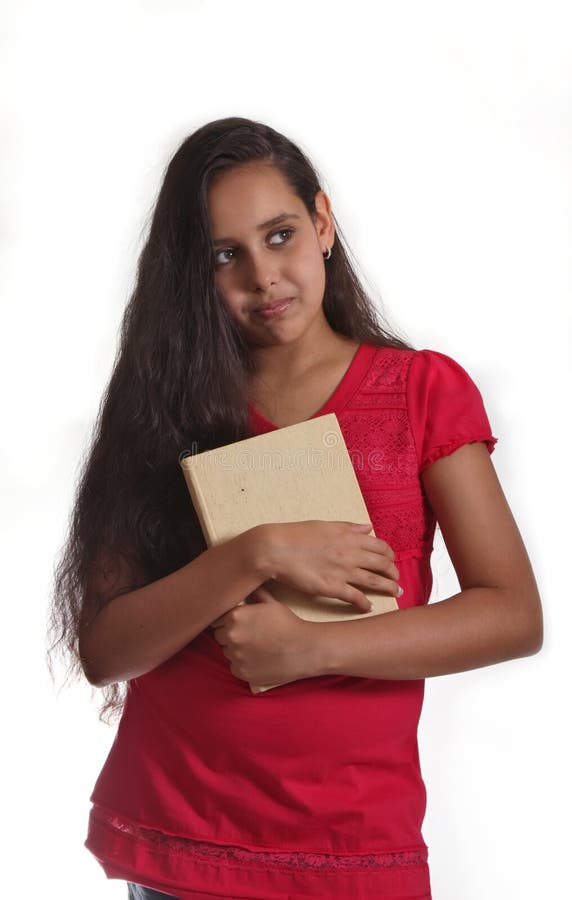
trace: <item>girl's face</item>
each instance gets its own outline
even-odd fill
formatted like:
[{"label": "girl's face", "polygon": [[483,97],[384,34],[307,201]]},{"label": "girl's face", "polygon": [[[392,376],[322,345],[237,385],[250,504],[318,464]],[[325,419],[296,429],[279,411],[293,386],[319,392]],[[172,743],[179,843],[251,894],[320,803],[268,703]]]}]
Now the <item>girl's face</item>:
[{"label": "girl's face", "polygon": [[315,197],[317,215],[314,222],[302,202],[276,167],[261,163],[247,163],[214,176],[208,190],[208,205],[215,262],[215,286],[230,315],[243,332],[248,342],[259,346],[290,342],[307,333],[316,334],[327,325],[322,306],[325,284],[325,263],[322,252],[333,245],[335,233],[328,197],[320,190]]}]

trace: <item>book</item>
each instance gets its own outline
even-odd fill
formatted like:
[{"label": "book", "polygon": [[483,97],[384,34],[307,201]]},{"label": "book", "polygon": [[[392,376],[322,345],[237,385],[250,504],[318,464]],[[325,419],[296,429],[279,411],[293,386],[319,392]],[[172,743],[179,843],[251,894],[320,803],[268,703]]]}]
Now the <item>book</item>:
[{"label": "book", "polygon": [[[371,520],[335,413],[330,413],[204,452],[180,457],[180,465],[208,547],[218,545],[260,524],[318,520],[362,523]],[[371,612],[359,612],[353,605],[334,597],[312,596],[272,579],[263,584],[276,599],[287,604],[295,614],[309,621],[340,621],[375,616],[398,608],[395,597],[360,587],[374,606]],[[253,694],[277,686],[250,685]]]}]

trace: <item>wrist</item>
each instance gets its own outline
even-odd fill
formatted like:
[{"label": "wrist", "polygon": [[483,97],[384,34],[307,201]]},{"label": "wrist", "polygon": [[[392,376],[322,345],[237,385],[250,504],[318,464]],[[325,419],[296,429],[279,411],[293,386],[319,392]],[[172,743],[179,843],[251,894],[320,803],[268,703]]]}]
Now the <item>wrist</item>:
[{"label": "wrist", "polygon": [[274,567],[272,551],[272,543],[270,537],[270,530],[272,526],[268,524],[264,524],[253,527],[240,535],[237,538],[245,544],[245,553],[249,561],[249,566],[261,584],[274,577]]},{"label": "wrist", "polygon": [[325,622],[315,622],[305,621],[305,625],[309,641],[309,648],[308,657],[310,661],[310,675],[319,676],[338,674],[335,663],[335,656],[333,652],[335,645],[332,626],[339,623]]}]

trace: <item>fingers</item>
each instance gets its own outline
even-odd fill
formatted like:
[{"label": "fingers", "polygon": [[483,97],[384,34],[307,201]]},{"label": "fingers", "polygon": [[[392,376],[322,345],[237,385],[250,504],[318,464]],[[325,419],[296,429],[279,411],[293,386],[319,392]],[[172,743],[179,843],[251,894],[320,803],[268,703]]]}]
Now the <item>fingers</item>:
[{"label": "fingers", "polygon": [[221,616],[214,621],[210,623],[210,627],[218,627],[225,624],[227,615],[234,609],[239,606],[245,605],[247,598],[241,600],[233,607]]},{"label": "fingers", "polygon": [[395,554],[393,550],[386,541],[378,538],[373,534],[368,533],[373,531],[373,525],[370,523],[365,524],[349,523],[345,523],[350,525],[352,531],[365,533],[365,538],[375,551],[379,553],[388,556],[393,562],[395,558]]},{"label": "fingers", "polygon": [[267,603],[279,603],[275,596],[267,588],[263,587],[259,587],[251,594],[258,600],[262,600]]},{"label": "fingers", "polygon": [[368,535],[365,537],[366,542],[364,546],[381,555],[388,557],[391,561],[395,561],[395,554],[392,548],[384,540]]},{"label": "fingers", "polygon": [[370,612],[372,609],[372,605],[369,599],[358,587],[347,584],[344,590],[338,594],[339,599],[344,600],[363,612]]},{"label": "fingers", "polygon": [[248,599],[257,602],[268,602],[275,601],[275,597],[273,595],[268,589],[261,586],[254,591],[250,594]]},{"label": "fingers", "polygon": [[385,575],[388,579],[399,580],[400,574],[399,570],[393,561],[387,557],[370,551],[364,550],[356,564],[363,569],[368,569],[381,575]]},{"label": "fingers", "polygon": [[364,569],[359,569],[355,581],[359,587],[370,590],[397,597],[401,595],[401,590],[399,584],[395,580],[385,577]]},{"label": "fingers", "polygon": [[209,624],[212,629],[219,628],[226,624],[229,624],[231,617],[230,615],[237,607],[251,603],[262,602],[277,602],[269,590],[261,586],[260,586],[244,599],[239,602],[229,611]]}]

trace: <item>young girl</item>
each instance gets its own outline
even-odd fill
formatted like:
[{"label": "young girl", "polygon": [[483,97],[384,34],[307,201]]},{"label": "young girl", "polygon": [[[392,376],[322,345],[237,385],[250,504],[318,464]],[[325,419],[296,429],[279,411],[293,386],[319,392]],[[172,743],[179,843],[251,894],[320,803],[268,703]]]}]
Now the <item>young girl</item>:
[{"label": "young girl", "polygon": [[[384,328],[353,270],[330,204],[308,159],[290,140],[265,125],[241,117],[208,122],[184,141],[167,168],[122,326],[121,343],[78,490],[69,537],[57,570],[53,626],[91,684],[104,688],[104,714],[121,707],[120,682],[128,683],[118,733],[94,789],[86,844],[110,878],[125,879],[130,898],[176,897],[184,900],[316,898],[418,900],[431,898],[427,847],[421,833],[427,796],[419,765],[417,731],[426,677],[463,671],[538,652],[543,639],[540,600],[527,554],[490,460],[495,440],[477,387],[459,363],[435,350],[415,350]],[[309,521],[261,525],[207,550],[179,465],[179,453],[191,446],[201,451],[332,412],[338,417],[371,518],[371,523]],[[398,597],[398,611],[334,624],[302,621],[263,587],[271,578],[310,593],[335,596],[361,610],[369,608],[363,590],[380,590]],[[429,606],[432,542],[437,521],[459,579],[460,593]],[[248,683],[290,682],[260,695],[251,694]]]}]

